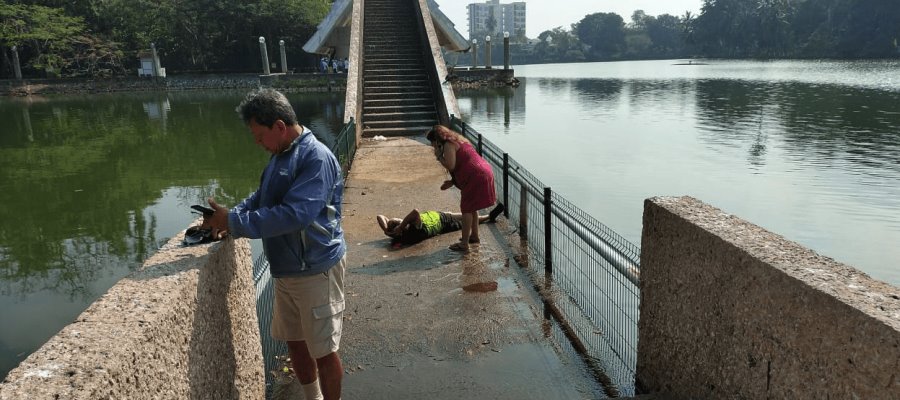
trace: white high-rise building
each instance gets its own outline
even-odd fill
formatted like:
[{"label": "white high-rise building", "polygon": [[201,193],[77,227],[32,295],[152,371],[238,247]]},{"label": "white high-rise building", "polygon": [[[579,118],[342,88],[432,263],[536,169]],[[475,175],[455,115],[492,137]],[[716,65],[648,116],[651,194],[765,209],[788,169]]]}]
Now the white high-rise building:
[{"label": "white high-rise building", "polygon": [[509,32],[511,38],[516,38],[524,40],[526,29],[526,2],[514,2],[506,4],[500,4],[499,0],[485,0],[485,3],[472,3],[467,6],[468,14],[468,29],[469,37],[482,40],[484,35],[490,35],[500,39],[503,32]]}]

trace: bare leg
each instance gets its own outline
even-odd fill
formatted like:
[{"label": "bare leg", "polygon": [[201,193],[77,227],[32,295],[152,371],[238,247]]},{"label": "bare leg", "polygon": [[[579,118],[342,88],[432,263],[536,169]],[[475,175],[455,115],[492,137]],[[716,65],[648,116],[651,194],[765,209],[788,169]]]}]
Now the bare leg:
[{"label": "bare leg", "polygon": [[316,362],[310,355],[305,341],[288,341],[287,343],[292,365],[296,376],[301,384],[309,384],[316,380],[318,374]]},{"label": "bare leg", "polygon": [[333,352],[323,357],[315,360],[319,371],[320,385],[325,400],[339,400],[341,397],[341,389],[343,370],[341,361],[337,353]]},{"label": "bare leg", "polygon": [[471,216],[476,214],[472,213],[463,213],[461,235],[462,233],[461,243],[461,247],[468,247],[468,245],[473,227],[472,220],[473,220]]},{"label": "bare leg", "polygon": [[479,220],[479,216],[476,211],[475,213],[467,214],[467,218],[469,219],[469,223],[471,227],[471,231],[469,239],[467,243],[479,243],[480,239],[478,226]]}]

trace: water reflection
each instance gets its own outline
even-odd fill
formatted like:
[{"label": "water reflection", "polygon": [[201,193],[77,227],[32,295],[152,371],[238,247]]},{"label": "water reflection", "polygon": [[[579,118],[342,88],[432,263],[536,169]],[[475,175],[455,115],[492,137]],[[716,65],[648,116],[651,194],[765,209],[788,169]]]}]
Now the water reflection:
[{"label": "water reflection", "polygon": [[[517,67],[521,85],[511,93],[509,120],[496,118],[488,107],[492,93],[458,92],[464,119],[526,167],[544,183],[634,243],[640,242],[642,205],[644,198],[660,195],[691,195],[890,283],[900,285],[900,271],[892,267],[900,257],[900,202],[900,110],[900,86],[889,79],[889,71],[896,71],[896,62],[864,62],[856,70],[853,63],[780,62],[776,63],[730,62],[690,69],[668,69],[666,62],[606,63]],[[517,109],[527,103],[528,115]]]},{"label": "water reflection", "polygon": [[[139,266],[156,249],[195,218],[187,207],[215,194],[224,204],[233,204],[256,188],[260,171],[269,156],[257,147],[233,110],[245,93],[241,91],[211,92],[140,93],[17,99],[0,99],[0,120],[5,121],[0,141],[0,219],[6,222],[0,226],[0,305],[7,320],[0,328],[0,377],[68,322],[115,282]],[[288,94],[302,124],[310,126],[322,142],[331,143],[342,124],[342,94]]]},{"label": "water reflection", "polygon": [[896,93],[866,89],[779,82],[761,84],[757,82],[710,80],[697,82],[696,89],[700,134],[703,139],[717,145],[732,145],[748,141],[751,160],[764,156],[765,137],[776,133],[788,148],[792,156],[827,168],[836,159],[865,165],[861,172],[878,174],[880,169],[900,170],[900,143],[897,139],[896,127],[900,125],[900,113],[894,110],[900,96]]}]

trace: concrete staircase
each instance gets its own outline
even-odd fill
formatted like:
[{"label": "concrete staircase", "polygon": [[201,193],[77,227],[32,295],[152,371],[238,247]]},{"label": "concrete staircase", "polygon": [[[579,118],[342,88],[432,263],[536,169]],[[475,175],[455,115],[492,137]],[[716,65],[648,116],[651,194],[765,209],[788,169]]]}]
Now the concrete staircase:
[{"label": "concrete staircase", "polygon": [[365,22],[363,40],[364,52],[362,133],[364,137],[381,136],[405,136],[421,134],[438,122],[434,96],[429,86],[423,49],[417,23],[413,0],[365,0]]}]

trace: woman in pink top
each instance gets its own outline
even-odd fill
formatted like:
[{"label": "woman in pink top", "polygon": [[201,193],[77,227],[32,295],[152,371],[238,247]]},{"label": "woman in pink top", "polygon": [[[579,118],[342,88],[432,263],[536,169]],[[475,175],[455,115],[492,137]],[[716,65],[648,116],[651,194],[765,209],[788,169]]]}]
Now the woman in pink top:
[{"label": "woman in pink top", "polygon": [[442,125],[436,125],[425,135],[433,146],[436,157],[446,169],[450,172],[452,179],[444,182],[440,189],[445,190],[455,185],[461,192],[460,210],[463,215],[461,232],[462,236],[461,241],[450,246],[450,250],[465,252],[469,250],[469,244],[476,244],[480,242],[478,230],[478,210],[492,206],[496,201],[493,173],[491,166],[482,157],[478,155],[471,143],[460,134]]}]

